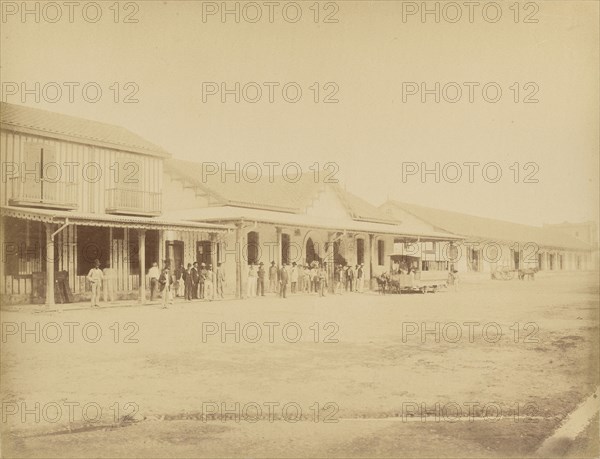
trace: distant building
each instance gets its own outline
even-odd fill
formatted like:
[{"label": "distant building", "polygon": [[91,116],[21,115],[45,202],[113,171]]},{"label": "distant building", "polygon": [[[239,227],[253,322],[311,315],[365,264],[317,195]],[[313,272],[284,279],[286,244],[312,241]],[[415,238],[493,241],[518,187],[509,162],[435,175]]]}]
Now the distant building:
[{"label": "distant building", "polygon": [[558,224],[544,224],[544,227],[562,231],[588,244],[592,247],[592,265],[597,271],[600,267],[599,246],[599,240],[598,225],[592,221],[586,221],[588,222],[576,223],[565,222]]},{"label": "distant building", "polygon": [[[459,245],[457,268],[467,272],[492,272],[499,268],[517,269],[535,267],[543,271],[578,270],[588,270],[597,269],[593,259],[594,246],[589,243],[590,239],[579,238],[561,229],[547,226],[539,227],[480,217],[456,212],[426,207],[390,200],[379,207],[388,217],[403,220],[410,218],[417,218],[432,225],[437,231],[447,231],[464,239]],[[586,224],[579,228],[574,226],[573,231],[589,237],[590,231]]]}]

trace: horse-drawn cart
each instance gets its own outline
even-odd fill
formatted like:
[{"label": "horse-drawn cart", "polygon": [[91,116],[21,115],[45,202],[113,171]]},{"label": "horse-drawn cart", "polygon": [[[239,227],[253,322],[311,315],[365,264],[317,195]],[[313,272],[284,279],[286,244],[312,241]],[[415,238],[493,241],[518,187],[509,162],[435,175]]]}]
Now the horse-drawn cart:
[{"label": "horse-drawn cart", "polygon": [[448,271],[418,271],[414,273],[408,274],[397,273],[389,275],[385,288],[392,293],[399,293],[411,291],[425,293],[429,291],[434,292],[443,287],[447,287],[448,283]]}]

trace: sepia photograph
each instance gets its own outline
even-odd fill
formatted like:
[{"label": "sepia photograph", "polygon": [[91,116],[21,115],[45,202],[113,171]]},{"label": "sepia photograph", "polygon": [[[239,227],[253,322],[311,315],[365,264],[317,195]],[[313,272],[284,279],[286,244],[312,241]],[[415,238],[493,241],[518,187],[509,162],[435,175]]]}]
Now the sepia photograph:
[{"label": "sepia photograph", "polygon": [[600,0],[561,0],[338,0],[254,1],[150,0],[0,1],[0,458],[274,458],[415,458],[545,458],[592,459],[600,457]]}]

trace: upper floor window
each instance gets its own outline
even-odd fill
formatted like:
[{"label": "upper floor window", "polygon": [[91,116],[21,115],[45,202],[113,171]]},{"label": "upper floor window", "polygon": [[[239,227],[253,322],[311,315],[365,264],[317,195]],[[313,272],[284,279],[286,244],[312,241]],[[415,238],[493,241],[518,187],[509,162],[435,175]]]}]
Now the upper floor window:
[{"label": "upper floor window", "polygon": [[54,146],[50,144],[40,143],[25,143],[21,155],[21,162],[15,166],[15,172],[10,177],[12,184],[11,204],[71,209],[77,208],[77,177],[65,163],[58,160],[58,156]]}]

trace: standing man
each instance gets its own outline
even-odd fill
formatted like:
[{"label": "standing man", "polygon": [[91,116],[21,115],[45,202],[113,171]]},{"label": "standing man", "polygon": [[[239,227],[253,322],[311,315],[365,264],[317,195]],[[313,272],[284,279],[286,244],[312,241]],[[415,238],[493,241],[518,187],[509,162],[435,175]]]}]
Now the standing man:
[{"label": "standing man", "polygon": [[199,272],[198,262],[197,261],[193,263],[193,266],[191,270],[191,287],[192,289],[191,294],[192,299],[198,299],[198,288],[200,275]]},{"label": "standing man", "polygon": [[364,280],[364,265],[360,264],[358,268],[357,275],[357,291],[361,293],[363,292]]},{"label": "standing man", "polygon": [[167,309],[167,303],[173,304],[173,300],[171,291],[173,282],[173,277],[170,271],[168,264],[166,264],[159,278],[159,283],[163,291],[162,300],[162,308]]},{"label": "standing man", "polygon": [[269,292],[272,293],[276,291],[277,287],[277,276],[278,278],[277,268],[274,261],[272,261],[269,270]]},{"label": "standing man", "polygon": [[250,264],[248,269],[247,282],[247,298],[256,297],[257,280],[257,274],[253,264]]},{"label": "standing man", "polygon": [[354,272],[353,267],[349,264],[347,271],[347,281],[346,285],[347,287],[347,291],[351,292],[353,291],[354,283]]},{"label": "standing man", "polygon": [[199,278],[199,298],[201,299],[205,299],[205,283],[207,275],[207,272],[205,263],[201,263],[200,267]]},{"label": "standing man", "polygon": [[183,276],[185,289],[184,292],[184,296],[187,301],[191,301],[192,297],[192,293],[193,289],[192,284],[192,276],[191,272],[192,268],[192,264],[188,262],[187,269],[184,271]]},{"label": "standing man", "polygon": [[325,266],[324,265],[320,267],[319,268],[317,274],[318,278],[319,294],[319,296],[324,297],[327,290],[328,285],[327,284],[327,271]]},{"label": "standing man", "polygon": [[287,267],[287,264],[284,263],[280,271],[279,281],[280,283],[280,289],[279,296],[283,298],[286,298],[287,290],[287,286],[289,279],[289,275]]},{"label": "standing man", "polygon": [[337,293],[341,294],[341,284],[342,266],[340,265],[336,265],[334,272],[334,294]]},{"label": "standing man", "polygon": [[103,273],[100,267],[100,262],[97,258],[94,262],[94,267],[88,272],[87,278],[91,285],[91,307],[100,307],[99,303],[100,299],[100,289],[102,284],[103,278]]},{"label": "standing man", "polygon": [[298,269],[296,265],[296,262],[294,262],[293,261],[290,275],[291,287],[291,293],[295,295],[298,281],[299,274],[298,276]]},{"label": "standing man", "polygon": [[153,262],[151,267],[148,272],[148,277],[150,284],[150,300],[153,301],[158,287],[158,280],[161,274],[159,270],[157,262]]},{"label": "standing man", "polygon": [[222,268],[222,263],[218,263],[215,275],[216,283],[216,294],[222,299],[224,299],[224,295],[225,273],[223,266]]},{"label": "standing man", "polygon": [[209,301],[213,301],[215,296],[214,293],[214,273],[212,269],[212,265],[210,263],[206,271],[205,280],[205,299],[209,299]]},{"label": "standing man", "polygon": [[258,270],[257,291],[257,297],[258,295],[262,296],[265,296],[265,277],[266,271],[264,268],[264,263],[260,261]]}]

